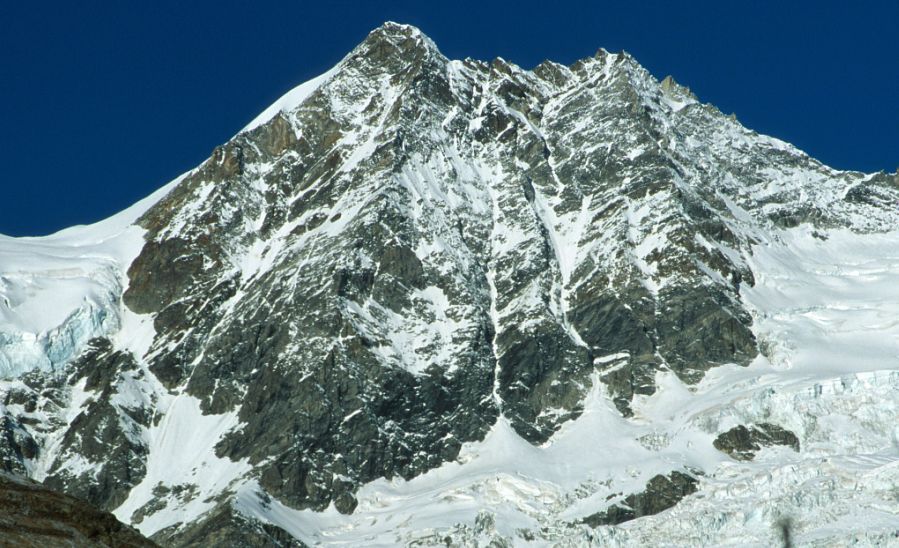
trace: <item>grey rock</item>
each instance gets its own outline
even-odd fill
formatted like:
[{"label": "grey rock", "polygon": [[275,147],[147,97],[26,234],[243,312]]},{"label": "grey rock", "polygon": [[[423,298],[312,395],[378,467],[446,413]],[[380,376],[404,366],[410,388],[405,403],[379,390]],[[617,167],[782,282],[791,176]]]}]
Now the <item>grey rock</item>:
[{"label": "grey rock", "polygon": [[608,509],[589,516],[583,519],[583,523],[592,527],[597,527],[605,525],[615,525],[644,516],[657,514],[674,506],[683,498],[695,492],[698,488],[698,480],[691,475],[676,471],[666,475],[656,475],[648,482],[644,491],[628,495],[619,503],[611,505]]},{"label": "grey rock", "polygon": [[[149,409],[142,407],[130,408],[116,403],[113,397],[117,390],[117,385],[125,379],[139,378],[141,374],[132,356],[126,353],[113,351],[110,342],[104,339],[96,339],[83,356],[71,364],[73,371],[68,381],[70,386],[83,381],[84,390],[96,394],[68,426],[60,442],[60,453],[44,481],[49,488],[62,491],[85,500],[102,509],[112,510],[124,501],[132,487],[141,481],[146,471],[145,460],[147,449],[140,432],[150,424],[152,416]],[[67,459],[76,457],[96,465],[96,470],[84,469],[74,472],[66,465]]]},{"label": "grey rock", "polygon": [[260,522],[243,516],[226,504],[211,512],[195,523],[183,524],[183,528],[165,529],[156,533],[152,539],[164,546],[200,547],[213,546],[225,546],[237,548],[303,548],[307,546],[294,538],[284,530],[271,524]]},{"label": "grey rock", "polygon": [[27,429],[17,420],[13,416],[3,415],[0,418],[0,471],[16,474],[23,476],[27,475],[25,460],[33,459],[38,455],[39,447]]},{"label": "grey rock", "polygon": [[763,447],[779,445],[787,446],[798,452],[800,448],[799,438],[792,432],[774,424],[768,423],[759,423],[749,426],[739,425],[718,435],[713,443],[715,448],[729,455],[736,460],[752,460],[757,452]]}]

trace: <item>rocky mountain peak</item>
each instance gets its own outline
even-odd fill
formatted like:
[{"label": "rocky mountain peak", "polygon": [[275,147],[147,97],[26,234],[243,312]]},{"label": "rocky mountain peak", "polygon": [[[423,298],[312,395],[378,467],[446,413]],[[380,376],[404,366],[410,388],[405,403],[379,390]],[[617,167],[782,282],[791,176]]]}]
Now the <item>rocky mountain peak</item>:
[{"label": "rocky mountain peak", "polygon": [[446,58],[441,54],[434,42],[417,28],[413,26],[391,22],[387,22],[372,31],[347,57],[343,62],[350,63],[359,58],[363,58],[368,62],[378,66],[389,72],[396,74],[408,69],[408,67],[424,64],[446,62]]},{"label": "rocky mountain peak", "polygon": [[[497,470],[497,492],[519,492],[530,535],[584,523],[613,523],[669,508],[701,487],[697,467],[717,465],[716,435],[756,423],[805,449],[808,440],[773,420],[701,396],[730,375],[738,385],[762,370],[773,379],[786,367],[776,319],[806,310],[802,302],[782,312],[761,297],[774,279],[766,274],[799,252],[780,246],[795,237],[814,250],[832,237],[884,232],[897,225],[895,177],[833,171],[779,140],[755,134],[669,79],[659,82],[629,55],[601,52],[567,67],[547,60],[530,72],[502,59],[450,61],[415,27],[386,22],[328,72],[294,89],[134,215],[129,251],[103,260],[115,281],[100,314],[70,315],[73,328],[53,333],[92,333],[67,347],[61,374],[25,376],[1,387],[0,464],[92,501],[161,541],[178,544],[214,528],[230,539],[249,531],[261,538],[309,537],[295,523],[326,529],[403,503],[370,490],[411,488],[472,461],[478,470]],[[450,507],[494,487],[479,471],[476,482],[440,496]],[[48,335],[47,351],[57,353],[62,335]],[[560,478],[558,470],[577,470],[585,479]],[[652,471],[626,468],[637,462],[653,462]],[[479,516],[479,529],[503,526]],[[784,256],[764,263],[769,247]],[[506,466],[527,468],[527,479]]]}]

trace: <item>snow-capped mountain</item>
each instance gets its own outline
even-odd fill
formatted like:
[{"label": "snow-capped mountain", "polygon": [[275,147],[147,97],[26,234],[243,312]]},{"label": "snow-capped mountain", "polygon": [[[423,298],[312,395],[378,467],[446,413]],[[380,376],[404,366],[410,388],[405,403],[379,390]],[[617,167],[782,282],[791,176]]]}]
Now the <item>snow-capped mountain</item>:
[{"label": "snow-capped mountain", "polygon": [[401,545],[770,544],[788,527],[795,542],[811,544],[898,543],[899,519],[899,176],[836,171],[783,142],[748,130],[669,78],[659,82],[626,53],[600,52],[569,67],[546,61],[529,72],[505,61],[449,60],[415,27],[388,23],[374,31],[333,69],[291,91],[195,169],[110,220],[41,238],[0,238],[0,467],[90,501],[163,544]]}]

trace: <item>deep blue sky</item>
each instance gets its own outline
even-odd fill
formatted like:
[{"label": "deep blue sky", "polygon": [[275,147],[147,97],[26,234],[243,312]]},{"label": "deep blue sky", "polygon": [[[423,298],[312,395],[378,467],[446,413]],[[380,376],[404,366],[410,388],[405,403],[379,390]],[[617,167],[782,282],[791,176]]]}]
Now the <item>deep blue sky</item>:
[{"label": "deep blue sky", "polygon": [[275,99],[298,83],[327,70],[385,19],[418,25],[449,57],[491,59],[499,55],[529,69],[547,57],[568,64],[601,48],[629,51],[658,78],[670,74],[726,113],[734,112],[748,127],[785,139],[834,167],[867,171],[898,169],[899,159],[899,0],[861,2],[809,1],[735,2],[614,1],[570,2],[419,2],[280,2],[258,1],[44,2],[38,0],[0,3],[0,234],[41,235],[70,225],[97,221],[125,207],[200,162]]}]

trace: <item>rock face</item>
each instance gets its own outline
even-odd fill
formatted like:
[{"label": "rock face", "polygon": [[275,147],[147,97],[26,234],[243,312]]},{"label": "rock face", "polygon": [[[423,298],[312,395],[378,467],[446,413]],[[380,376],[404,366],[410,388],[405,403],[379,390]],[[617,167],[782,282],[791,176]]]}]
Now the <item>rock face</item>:
[{"label": "rock face", "polygon": [[657,514],[672,507],[685,497],[697,491],[697,480],[689,475],[675,471],[668,476],[656,475],[648,482],[644,491],[626,496],[620,502],[610,506],[607,510],[584,518],[583,523],[593,527],[604,525],[615,525],[641,517]]},{"label": "rock face", "polygon": [[[626,447],[645,456],[677,451],[649,471],[627,471],[629,497],[613,509],[593,501],[618,480],[591,476],[562,489],[549,513],[555,523],[611,524],[663,511],[698,488],[693,476],[677,471],[696,461],[690,451],[717,455],[708,437],[718,428],[711,419],[665,434],[643,427],[666,394],[704,393],[710,371],[741,369],[768,356],[779,366],[782,349],[756,335],[765,311],[746,301],[761,275],[756,252],[807,226],[824,242],[830,233],[875,234],[897,226],[898,176],[834,171],[781,141],[755,134],[668,78],[660,83],[626,53],[600,52],[569,67],[546,61],[529,72],[505,61],[449,61],[417,28],[389,23],[375,30],[331,71],[295,90],[134,214],[128,229],[142,234],[137,246],[113,255],[121,271],[106,323],[69,345],[65,366],[34,369],[0,384],[0,468],[30,475],[109,511],[165,544],[186,545],[213,534],[219,543],[290,545],[314,531],[403,499],[370,494],[373,485],[416,485],[417,478],[468,462],[465,447],[505,436],[522,454],[564,444],[571,426],[608,416],[601,428],[628,429]],[[759,423],[751,430],[730,430],[713,445],[741,458],[768,442],[799,446],[797,436]],[[563,534],[533,517],[510,539]],[[484,536],[505,526],[481,516],[481,526],[459,525],[453,530]],[[702,430],[701,445],[677,445],[672,437]],[[91,239],[124,248],[118,232]],[[460,490],[440,499],[459,501],[468,496]]]},{"label": "rock face", "polygon": [[135,530],[121,523],[110,513],[98,511],[83,501],[43,488],[39,484],[0,472],[0,544],[7,546],[32,547],[66,546],[77,547],[150,548],[157,545],[143,537]]},{"label": "rock face", "polygon": [[762,423],[748,427],[739,425],[719,435],[713,442],[715,448],[726,453],[737,460],[751,460],[762,447],[778,445],[790,447],[796,451],[800,451],[800,443],[795,434],[776,425],[767,423]]},{"label": "rock face", "polygon": [[307,546],[276,526],[241,516],[228,506],[223,506],[203,518],[203,520],[186,528],[163,529],[154,535],[154,540],[165,546],[214,546],[249,547],[305,548]]}]

